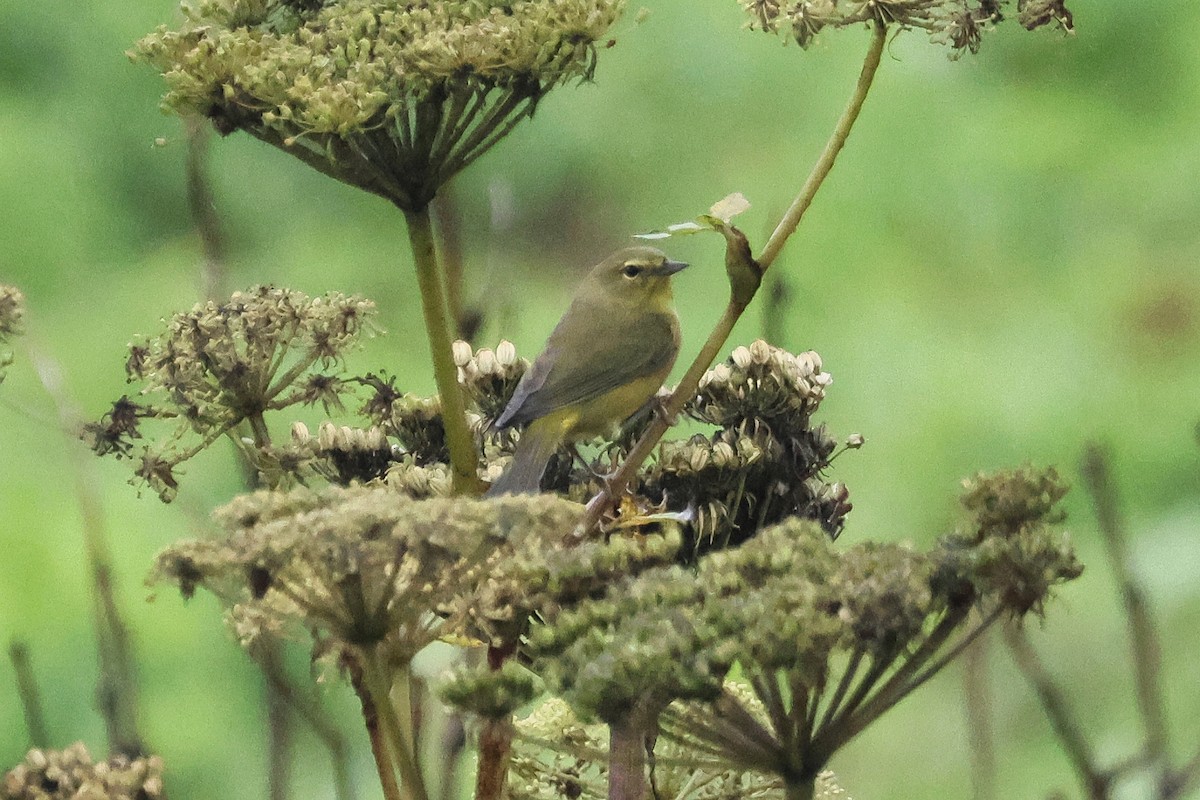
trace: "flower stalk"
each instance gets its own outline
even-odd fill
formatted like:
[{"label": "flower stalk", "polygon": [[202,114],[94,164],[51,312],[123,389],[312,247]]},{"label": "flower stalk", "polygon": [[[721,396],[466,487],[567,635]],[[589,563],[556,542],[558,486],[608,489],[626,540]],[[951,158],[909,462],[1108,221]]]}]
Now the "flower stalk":
[{"label": "flower stalk", "polygon": [[[698,354],[665,404],[663,413],[656,416],[606,486],[589,501],[584,517],[573,532],[576,538],[586,536],[596,527],[614,499],[624,492],[685,405],[695,394],[701,378],[723,348],[735,325],[756,293],[763,273],[772,264],[789,237],[793,234],[834,164],[859,116],[877,72],[886,40],[887,26],[877,20],[873,26],[873,33],[856,86],[821,155],[805,183],[771,236],[758,259],[750,259],[744,235],[731,226],[723,230],[727,239],[726,260],[731,279],[731,295],[729,303]],[[738,279],[735,264],[740,262],[743,271],[752,270],[758,279],[750,286]]]},{"label": "flower stalk", "polygon": [[[411,722],[403,720],[392,698],[393,683],[389,676],[377,647],[369,647],[362,650],[362,662],[363,679],[372,700],[387,749],[401,777],[400,796],[404,800],[429,800],[411,736]],[[407,676],[400,678],[404,687],[400,693],[403,697],[407,697]],[[410,712],[406,702],[403,711]]]},{"label": "flower stalk", "polygon": [[410,242],[415,262],[423,311],[450,456],[453,488],[455,494],[478,494],[478,480],[476,472],[477,455],[473,438],[468,425],[463,397],[458,382],[451,337],[452,322],[447,301],[445,279],[439,266],[429,207],[414,211],[405,211]]},{"label": "flower stalk", "polygon": [[823,151],[802,187],[773,232],[757,261],[763,270],[769,268],[799,224],[824,181],[831,171],[837,158],[844,146],[865,102],[881,60],[888,29],[886,25],[876,19],[873,25],[873,33],[856,86]]}]

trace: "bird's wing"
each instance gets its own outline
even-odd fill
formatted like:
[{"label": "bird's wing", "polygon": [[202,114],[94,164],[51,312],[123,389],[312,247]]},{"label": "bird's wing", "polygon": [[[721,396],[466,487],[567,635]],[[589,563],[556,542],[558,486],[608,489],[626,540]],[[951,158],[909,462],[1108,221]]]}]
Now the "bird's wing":
[{"label": "bird's wing", "polygon": [[[593,325],[577,316],[565,318],[552,334],[545,348],[522,379],[496,425],[500,428],[526,423],[570,404],[587,401],[632,381],[670,367],[679,348],[672,318],[664,314],[655,314],[638,323],[636,331],[618,319],[605,320]],[[586,341],[588,346],[574,357],[565,356],[563,342],[569,338],[575,342]]]}]

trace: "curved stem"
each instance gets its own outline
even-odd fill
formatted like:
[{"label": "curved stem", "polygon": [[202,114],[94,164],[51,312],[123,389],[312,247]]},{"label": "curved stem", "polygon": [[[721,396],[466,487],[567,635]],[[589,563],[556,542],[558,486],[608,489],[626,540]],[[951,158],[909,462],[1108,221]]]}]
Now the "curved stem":
[{"label": "curved stem", "polygon": [[328,750],[334,775],[334,790],[336,800],[352,800],[354,796],[349,760],[345,741],[342,734],[315,697],[303,692],[287,672],[282,659],[282,644],[280,640],[265,636],[259,643],[259,649],[250,653],[265,675],[269,685],[268,705],[277,700],[286,705],[286,710],[291,712],[308,725],[322,745]]},{"label": "curved stem", "polygon": [[416,211],[405,210],[410,241],[415,262],[425,322],[441,405],[444,428],[450,455],[453,490],[455,494],[477,494],[479,489],[476,469],[477,459],[474,442],[467,421],[464,402],[457,378],[457,371],[452,352],[451,328],[444,281],[437,258],[429,208],[425,206]]},{"label": "curved stem", "polygon": [[874,79],[886,41],[887,26],[877,20],[874,25],[872,39],[855,89],[824,150],[803,186],[772,234],[757,261],[764,270],[773,262],[791,234],[795,231],[821,185],[831,170],[862,108]]},{"label": "curved stem", "polygon": [[[597,525],[614,497],[623,492],[670,426],[670,422],[694,395],[702,376],[723,348],[734,326],[749,303],[749,296],[741,302],[732,299],[698,355],[666,403],[665,413],[655,418],[602,491],[591,499],[582,519],[573,532],[574,537],[583,537]],[[855,89],[820,157],[802,188],[775,230],[757,261],[759,268],[764,271],[769,267],[786,241],[795,230],[817,191],[831,170],[861,110],[879,65],[886,38],[887,26],[877,22]]]},{"label": "curved stem", "polygon": [[[103,499],[91,461],[81,447],[70,447],[73,460],[76,499],[81,513],[84,549],[92,586],[92,622],[95,633],[99,668],[96,698],[106,726],[109,753],[136,757],[148,752],[139,728],[139,690],[132,637],[117,595],[113,562],[105,521]],[[68,395],[62,381],[62,368],[30,333],[25,335],[25,346],[39,378],[58,414],[60,427],[63,432],[80,430],[80,415]]]}]

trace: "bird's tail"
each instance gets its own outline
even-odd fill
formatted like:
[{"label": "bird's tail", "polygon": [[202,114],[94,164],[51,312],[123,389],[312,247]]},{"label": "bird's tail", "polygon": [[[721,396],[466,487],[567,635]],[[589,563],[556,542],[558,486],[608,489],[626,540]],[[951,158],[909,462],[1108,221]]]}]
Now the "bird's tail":
[{"label": "bird's tail", "polygon": [[535,420],[524,432],[518,443],[511,465],[491,487],[485,495],[489,497],[510,494],[539,493],[542,476],[549,461],[558,448],[559,441],[552,426],[545,424],[545,420]]}]

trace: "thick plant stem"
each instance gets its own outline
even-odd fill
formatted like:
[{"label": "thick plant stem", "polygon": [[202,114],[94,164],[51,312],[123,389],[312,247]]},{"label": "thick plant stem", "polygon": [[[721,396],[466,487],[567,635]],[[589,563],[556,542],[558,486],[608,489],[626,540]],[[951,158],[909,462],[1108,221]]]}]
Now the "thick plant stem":
[{"label": "thick plant stem", "polygon": [[[665,413],[653,420],[605,488],[590,501],[582,519],[573,532],[575,537],[584,537],[597,525],[614,498],[624,491],[640,467],[650,455],[670,426],[671,421],[695,394],[701,378],[723,348],[734,326],[749,303],[749,296],[739,302],[732,298],[724,313],[710,334],[704,346],[666,403]],[[854,91],[821,155],[801,190],[776,228],[756,263],[761,275],[775,259],[783,245],[795,230],[816,193],[831,170],[862,108],[878,68],[885,43],[887,26],[876,22],[870,45]]]},{"label": "thick plant stem", "polygon": [[631,714],[629,718],[610,724],[609,773],[608,800],[646,800],[648,792],[645,757],[645,732],[643,726],[637,723],[640,715]]},{"label": "thick plant stem", "polygon": [[455,494],[479,494],[479,483],[476,472],[477,458],[473,439],[467,421],[464,402],[457,378],[457,368],[453,359],[451,332],[453,323],[449,315],[444,277],[439,267],[429,210],[427,206],[415,211],[405,210],[410,242],[415,262],[424,316],[451,463],[452,483]]},{"label": "thick plant stem", "polygon": [[395,770],[389,755],[387,746],[380,723],[378,711],[374,698],[366,682],[361,661],[353,658],[346,658],[347,664],[353,687],[360,700],[364,722],[367,731],[374,760],[385,800],[405,800],[396,781]]},{"label": "thick plant stem", "polygon": [[[476,777],[475,800],[501,800],[506,781],[514,734],[510,715],[502,718],[484,720],[479,739],[479,762]],[[516,649],[516,643],[489,647],[487,653],[487,664],[490,670],[497,671]]]},{"label": "thick plant stem", "polygon": [[809,778],[790,781],[785,785],[785,796],[786,800],[812,800],[815,796],[815,778]]},{"label": "thick plant stem", "polygon": [[479,735],[479,767],[476,778],[475,800],[498,800],[502,797],[507,775],[507,770],[512,748],[514,733],[510,716],[498,719],[489,719],[484,722]]},{"label": "thick plant stem", "polygon": [[772,234],[757,261],[765,271],[775,259],[787,240],[797,228],[802,218],[823,182],[830,172],[858,117],[878,69],[886,40],[887,26],[877,21],[874,25],[872,39],[855,89],[825,148],[806,181]]},{"label": "thick plant stem", "polygon": [[[429,800],[422,773],[416,758],[412,740],[406,732],[411,730],[411,720],[407,726],[402,722],[391,697],[392,683],[378,653],[372,648],[364,648],[362,652],[362,668],[364,682],[370,694],[388,748],[402,779],[401,796],[407,800]],[[406,708],[405,713],[411,715],[411,708]]]}]

